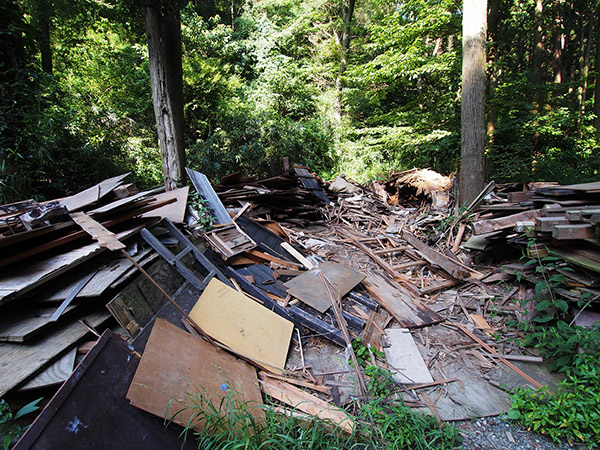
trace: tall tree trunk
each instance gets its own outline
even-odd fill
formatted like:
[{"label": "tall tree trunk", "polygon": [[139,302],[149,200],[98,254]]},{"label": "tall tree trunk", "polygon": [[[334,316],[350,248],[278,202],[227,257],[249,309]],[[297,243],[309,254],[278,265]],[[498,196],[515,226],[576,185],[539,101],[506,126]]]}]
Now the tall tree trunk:
[{"label": "tall tree trunk", "polygon": [[171,190],[181,186],[185,183],[185,152],[183,134],[183,104],[181,54],[181,37],[179,12],[170,1],[147,1],[145,8],[146,27],[148,42],[152,95],[162,159],[165,190]]},{"label": "tall tree trunk", "polygon": [[561,3],[555,2],[553,7],[554,15],[555,27],[553,39],[554,43],[553,56],[554,83],[559,84],[565,80],[564,69],[564,58],[563,54],[565,46],[565,34],[564,21],[562,13]]},{"label": "tall tree trunk", "polygon": [[596,76],[595,80],[594,101],[594,112],[595,116],[594,121],[594,125],[596,132],[596,137],[600,140],[600,13],[599,11],[597,17],[595,18],[597,27],[596,32],[596,45],[595,66]]},{"label": "tall tree trunk", "polygon": [[579,90],[580,91],[579,98],[579,106],[578,125],[581,134],[581,125],[582,117],[585,112],[585,104],[587,93],[588,78],[590,61],[592,43],[593,33],[593,16],[588,10],[586,15],[589,17],[588,22],[588,29],[587,38],[583,44],[583,49],[581,73],[581,80]]},{"label": "tall tree trunk", "polygon": [[479,194],[484,185],[484,151],[486,134],[485,130],[486,46],[487,0],[463,0],[463,46],[462,81],[461,122],[462,126],[461,141],[461,165],[459,185],[459,204],[463,205],[468,204]]},{"label": "tall tree trunk", "polygon": [[488,141],[492,146],[494,139],[494,135],[496,128],[497,113],[495,104],[493,100],[497,88],[500,69],[497,62],[498,55],[497,32],[500,14],[499,5],[500,7],[500,0],[490,0],[489,5],[487,26],[488,34],[488,41],[491,42],[487,59],[490,70],[488,78],[487,95],[487,131]]},{"label": "tall tree trunk", "polygon": [[532,84],[534,85],[535,93],[535,101],[536,105],[535,109],[539,112],[543,101],[543,73],[542,68],[544,51],[543,34],[543,0],[536,0],[535,15],[534,45],[532,61]]},{"label": "tall tree trunk", "polygon": [[355,6],[355,0],[349,0],[348,5],[343,5],[343,27],[341,39],[341,49],[340,64],[338,74],[335,85],[336,92],[334,109],[335,119],[338,123],[341,121],[343,107],[342,102],[343,76],[347,67],[347,60],[350,46],[351,34],[351,24],[353,17]]},{"label": "tall tree trunk", "polygon": [[36,14],[38,46],[39,45],[41,60],[41,65],[42,69],[45,73],[52,74],[53,69],[52,53],[50,35],[50,20],[52,13],[50,3],[46,0],[36,0],[35,4]]}]

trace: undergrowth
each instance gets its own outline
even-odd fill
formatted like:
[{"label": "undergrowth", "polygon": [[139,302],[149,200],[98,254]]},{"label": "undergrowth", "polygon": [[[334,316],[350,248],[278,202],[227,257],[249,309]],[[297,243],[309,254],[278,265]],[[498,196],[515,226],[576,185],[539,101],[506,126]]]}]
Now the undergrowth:
[{"label": "undergrowth", "polygon": [[[460,445],[460,432],[453,426],[438,423],[435,418],[414,413],[400,401],[392,401],[382,395],[391,392],[393,383],[389,371],[372,366],[369,387],[369,398],[356,406],[356,415],[348,417],[355,424],[352,435],[344,432],[330,421],[306,414],[298,410],[283,410],[270,401],[260,407],[265,418],[257,419],[256,408],[245,403],[231,390],[219,402],[212,402],[207,396],[195,394],[192,398],[194,415],[183,432],[188,440],[192,432],[200,449],[270,449],[301,450],[338,449],[342,450],[390,449],[454,449]],[[192,431],[198,422],[203,424],[201,431]]]},{"label": "undergrowth", "polygon": [[[565,379],[552,390],[545,387],[532,391],[526,388],[518,388],[512,395],[513,406],[508,413],[509,419],[520,423],[527,428],[549,436],[555,443],[564,440],[580,442],[593,447],[600,445],[600,322],[589,329],[574,325],[575,320],[567,321],[568,304],[557,296],[555,291],[562,280],[562,276],[554,272],[558,259],[551,256],[543,258],[533,258],[526,264],[536,264],[536,272],[542,276],[542,280],[535,285],[535,297],[537,317],[530,323],[520,323],[521,328],[527,333],[522,341],[523,345],[537,348],[549,363],[549,370],[565,373]],[[580,308],[584,308],[597,298],[590,299],[589,296],[583,296],[578,303]]]}]

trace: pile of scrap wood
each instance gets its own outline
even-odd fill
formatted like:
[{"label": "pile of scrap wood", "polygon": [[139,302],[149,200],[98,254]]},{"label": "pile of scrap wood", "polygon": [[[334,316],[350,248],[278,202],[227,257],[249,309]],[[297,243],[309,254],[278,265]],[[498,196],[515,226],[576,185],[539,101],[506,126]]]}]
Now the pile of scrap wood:
[{"label": "pile of scrap wood", "polygon": [[[333,421],[344,431],[353,432],[357,420],[344,408],[368,396],[364,363],[390,369],[406,404],[447,421],[505,413],[511,405],[507,389],[525,385],[537,387],[554,381],[537,357],[516,347],[513,338],[519,334],[507,326],[508,319],[528,312],[517,300],[525,296],[524,288],[493,282],[502,277],[494,267],[475,266],[473,252],[460,244],[469,237],[466,214],[450,218],[434,210],[429,202],[418,209],[394,205],[366,186],[348,185],[327,197],[317,179],[303,167],[294,166],[293,171],[268,180],[252,181],[233,174],[214,187],[202,173],[187,169],[189,178],[213,220],[208,231],[184,217],[187,191],[134,193],[129,186],[125,197],[117,198],[124,177],[108,180],[85,192],[48,206],[27,202],[3,207],[1,243],[18,259],[5,265],[6,273],[0,281],[1,307],[12,315],[2,319],[5,339],[0,355],[1,393],[14,395],[30,381],[54,369],[50,367],[69,357],[68,369],[61,371],[64,383],[20,441],[16,448],[75,446],[91,442],[122,447],[143,441],[150,449],[176,446],[181,427],[163,428],[162,418],[195,430],[203,429],[204,413],[232,401],[245,401],[251,415],[260,420],[266,395],[286,414],[295,409]],[[105,331],[73,372],[76,345],[112,323],[113,331]],[[486,221],[497,223],[483,211],[473,225],[473,232]],[[518,221],[503,218],[513,224],[499,229],[506,241]],[[594,215],[582,212],[579,221],[593,223]],[[354,352],[358,341],[367,351]],[[445,221],[449,234],[438,226]]]}]

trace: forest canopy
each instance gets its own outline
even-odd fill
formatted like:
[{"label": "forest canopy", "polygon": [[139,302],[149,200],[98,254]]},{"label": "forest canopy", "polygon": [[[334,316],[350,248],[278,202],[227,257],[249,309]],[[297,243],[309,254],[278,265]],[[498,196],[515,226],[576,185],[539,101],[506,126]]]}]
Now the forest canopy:
[{"label": "forest canopy", "polygon": [[[454,0],[361,1],[319,0],[246,0],[176,2],[181,19],[184,131],[187,165],[214,179],[234,171],[263,176],[273,167],[282,167],[283,157],[308,166],[327,179],[339,173],[363,181],[415,166],[429,167],[447,174],[460,168],[461,122],[462,2]],[[9,0],[0,3],[1,58],[0,63],[0,201],[4,203],[25,198],[54,198],[77,191],[111,175],[131,171],[140,187],[162,184],[162,170],[150,82],[148,48],[142,3],[132,0]],[[486,118],[485,176],[498,182],[544,180],[566,183],[598,180],[600,165],[600,6],[598,1],[488,0],[487,25]]]}]

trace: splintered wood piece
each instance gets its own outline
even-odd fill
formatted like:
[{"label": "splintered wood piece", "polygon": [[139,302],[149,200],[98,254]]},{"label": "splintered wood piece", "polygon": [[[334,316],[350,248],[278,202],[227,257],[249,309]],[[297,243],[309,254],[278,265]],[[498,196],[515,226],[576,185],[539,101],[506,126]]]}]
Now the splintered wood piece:
[{"label": "splintered wood piece", "polygon": [[466,224],[462,223],[460,223],[456,238],[453,245],[452,250],[452,252],[456,254],[459,251],[460,245],[462,242],[466,228]]},{"label": "splintered wood piece", "polygon": [[86,214],[82,212],[76,212],[70,214],[71,219],[76,223],[94,239],[97,241],[99,246],[105,248],[112,250],[119,250],[126,247],[125,245],[119,241],[115,234],[111,232],[98,222],[91,218]]},{"label": "splintered wood piece", "polygon": [[390,316],[383,308],[380,312],[371,311],[364,329],[362,339],[365,344],[369,345],[379,351],[383,351],[381,339],[385,332],[384,328],[386,323],[389,322]]},{"label": "splintered wood piece", "polygon": [[91,204],[97,201],[118,187],[129,174],[127,173],[111,178],[107,179],[98,184],[67,198],[60,200],[60,203],[66,207],[71,212]]},{"label": "splintered wood piece", "polygon": [[516,222],[531,221],[540,216],[541,214],[541,210],[531,210],[508,216],[495,219],[481,220],[473,223],[472,225],[474,234],[478,235],[515,227]]},{"label": "splintered wood piece", "polygon": [[251,250],[247,250],[244,255],[251,259],[255,262],[272,262],[279,265],[296,269],[302,265],[284,260],[280,258],[275,257],[267,253],[261,252],[253,249]]},{"label": "splintered wood piece", "polygon": [[[90,331],[78,321],[74,321],[47,335],[44,339],[28,345],[8,343],[0,343],[0,398],[23,381],[43,368],[55,358],[84,337]],[[110,318],[110,313],[106,312],[93,312],[83,317],[93,327],[99,327]]]},{"label": "splintered wood piece", "polygon": [[489,336],[491,337],[492,336],[492,332],[494,331],[484,317],[478,314],[470,313],[472,314],[469,314],[470,319],[475,323],[475,325],[483,331]]},{"label": "splintered wood piece", "polygon": [[344,411],[312,395],[307,392],[282,381],[272,379],[261,373],[259,375],[262,389],[266,394],[294,408],[325,420],[329,420],[336,424],[342,430],[350,434],[354,431],[355,425],[354,419]]},{"label": "splintered wood piece", "polygon": [[282,373],[285,363],[293,329],[293,323],[285,319],[239,292],[218,280],[213,278],[208,285],[189,315],[208,335],[225,345],[238,354],[255,362],[268,370],[278,373]]},{"label": "splintered wood piece", "polygon": [[[172,419],[175,423],[184,426],[190,425],[194,430],[200,431],[205,423],[192,417],[199,413],[195,408],[200,407],[205,412],[210,413],[211,405],[218,410],[222,399],[230,395],[239,408],[244,401],[250,413],[258,420],[264,419],[264,411],[257,406],[262,405],[262,399],[258,384],[256,371],[253,367],[211,344],[186,332],[164,320],[159,318],[155,323],[126,397],[134,406],[162,418]],[[226,408],[221,414],[229,414]]]},{"label": "splintered wood piece", "polygon": [[293,247],[287,242],[281,242],[281,246],[289,253],[300,263],[308,270],[315,268],[315,265],[312,263]]},{"label": "splintered wood piece", "polygon": [[372,297],[386,310],[387,310],[402,327],[409,328],[421,327],[441,322],[443,319],[437,313],[425,306],[419,298],[414,296],[408,291],[379,273],[374,272],[369,274],[363,282],[363,284]]},{"label": "splintered wood piece", "polygon": [[247,235],[233,222],[229,224],[225,224],[204,233],[204,236],[212,247],[223,256],[224,259],[228,259],[234,256],[256,247],[256,243]]},{"label": "splintered wood piece", "polygon": [[407,384],[420,384],[431,383],[434,381],[419,351],[409,330],[404,328],[386,330],[387,338],[391,345],[384,349],[387,361],[390,367],[394,378],[398,383]]},{"label": "splintered wood piece", "polygon": [[347,268],[339,264],[325,262],[320,264],[318,268],[305,272],[289,281],[285,283],[289,294],[299,299],[322,313],[326,311],[330,306],[326,291],[319,279],[319,272],[322,271],[342,297],[361,282],[366,276]]},{"label": "splintered wood piece", "polygon": [[77,348],[73,348],[44,370],[32,378],[19,388],[19,391],[24,391],[52,386],[63,383],[72,374],[75,364],[75,360],[77,352]]}]

